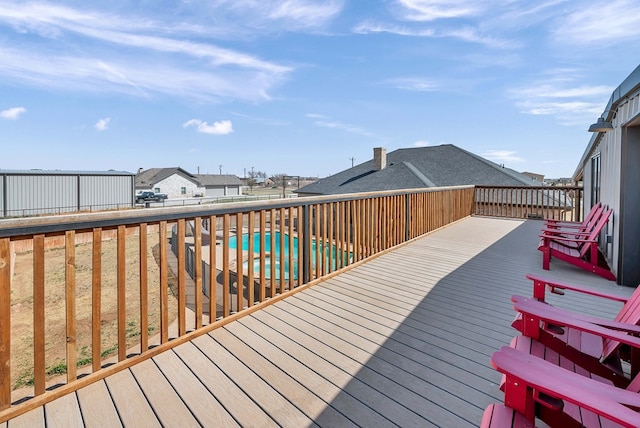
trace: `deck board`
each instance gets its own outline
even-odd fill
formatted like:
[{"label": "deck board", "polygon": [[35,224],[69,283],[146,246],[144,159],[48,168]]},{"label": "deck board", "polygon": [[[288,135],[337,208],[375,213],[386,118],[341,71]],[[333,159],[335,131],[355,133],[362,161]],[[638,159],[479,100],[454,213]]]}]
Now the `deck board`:
[{"label": "deck board", "polygon": [[124,426],[147,426],[145,427],[161,426],[152,408],[129,370],[124,370],[109,377],[105,380],[114,404]]},{"label": "deck board", "polygon": [[[543,271],[537,244],[540,222],[472,217],[441,229],[223,327],[78,391],[10,421],[7,427],[38,426],[54,417],[68,426],[104,422],[110,425],[141,426],[179,425],[228,426],[477,426],[487,404],[503,400],[498,387],[500,375],[488,365],[491,354],[517,334],[510,326],[514,316],[510,295],[532,295],[532,284],[523,276],[527,273],[540,274],[558,280],[587,285],[600,290],[629,296],[633,291],[559,261],[552,262],[550,271]],[[622,305],[577,295],[550,296],[549,301],[554,305],[612,319]]]},{"label": "deck board", "polygon": [[78,402],[85,426],[98,428],[106,426],[113,427],[122,426],[121,422],[106,385],[103,381],[99,381],[77,391]]},{"label": "deck board", "polygon": [[184,403],[188,406],[193,415],[202,426],[215,428],[218,427],[237,427],[239,425],[217,400],[198,379],[185,363],[173,352],[165,352],[154,357],[154,360],[172,386],[174,387]]},{"label": "deck board", "polygon": [[72,393],[63,396],[45,405],[46,426],[59,427],[68,427],[70,428],[83,426],[83,422],[76,395]]}]

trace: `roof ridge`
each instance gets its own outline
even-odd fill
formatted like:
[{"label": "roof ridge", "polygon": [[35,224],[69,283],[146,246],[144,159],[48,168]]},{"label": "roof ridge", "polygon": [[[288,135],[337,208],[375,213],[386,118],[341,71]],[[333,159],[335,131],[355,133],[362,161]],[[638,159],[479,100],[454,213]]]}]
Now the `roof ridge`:
[{"label": "roof ridge", "polygon": [[428,187],[438,187],[415,166],[410,162],[406,161],[402,161],[402,165],[403,163],[409,170],[412,173],[421,181]]}]

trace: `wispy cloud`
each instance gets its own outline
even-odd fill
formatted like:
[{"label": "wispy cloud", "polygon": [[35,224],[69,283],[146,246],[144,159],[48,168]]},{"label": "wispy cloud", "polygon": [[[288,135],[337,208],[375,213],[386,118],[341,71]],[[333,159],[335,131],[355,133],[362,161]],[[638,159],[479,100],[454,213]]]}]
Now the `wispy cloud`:
[{"label": "wispy cloud", "polygon": [[413,143],[414,148],[415,147],[423,147],[432,146],[433,144],[428,141],[424,140],[420,140]]},{"label": "wispy cloud", "polygon": [[12,108],[6,109],[0,112],[0,118],[11,120],[16,120],[20,118],[27,110],[23,107],[14,107]]},{"label": "wispy cloud", "polygon": [[434,91],[441,89],[441,85],[433,80],[421,78],[398,78],[394,79],[390,79],[383,82],[381,82],[385,85],[398,89],[413,91],[429,92]]},{"label": "wispy cloud", "polygon": [[233,129],[232,122],[228,120],[217,121],[210,124],[206,122],[199,119],[191,119],[183,124],[183,127],[195,127],[198,132],[207,134],[218,135],[225,135],[233,133]]},{"label": "wispy cloud", "polygon": [[108,129],[109,129],[109,124],[111,120],[112,119],[108,117],[106,118],[102,118],[98,120],[94,126],[96,130],[100,131],[104,131]]},{"label": "wispy cloud", "polygon": [[341,130],[350,133],[367,137],[372,138],[381,139],[372,132],[371,132],[358,126],[337,121],[331,119],[323,115],[312,113],[304,115],[307,117],[314,120],[314,125],[320,127]]},{"label": "wispy cloud", "polygon": [[556,27],[555,36],[559,42],[575,45],[591,45],[598,44],[607,45],[624,41],[640,39],[640,3],[635,0],[613,0],[606,2],[594,2],[586,4],[579,3],[573,12],[566,15]]},{"label": "wispy cloud", "polygon": [[492,161],[497,162],[510,162],[515,163],[524,162],[524,159],[516,155],[517,153],[516,151],[502,150],[488,150],[480,155]]},{"label": "wispy cloud", "polygon": [[482,2],[475,0],[396,0],[396,2],[402,9],[403,17],[408,20],[421,21],[432,21],[437,19],[450,18],[459,18],[478,14],[482,9]]},{"label": "wispy cloud", "polygon": [[551,115],[559,123],[567,126],[580,125],[586,123],[602,112],[603,102],[610,95],[614,88],[602,85],[595,85],[591,86],[583,84],[575,85],[576,75],[575,71],[570,69],[560,69],[558,70],[550,70],[544,77],[544,81],[533,81],[529,87],[515,88],[509,91],[508,95],[520,109],[524,113],[535,115]]},{"label": "wispy cloud", "polygon": [[224,14],[243,18],[243,22],[247,23],[255,28],[269,29],[271,31],[289,31],[305,29],[314,29],[324,26],[340,13],[344,9],[345,0],[327,0],[323,1],[311,0],[272,0],[268,1],[258,0],[215,0],[209,3],[215,10],[217,15]]},{"label": "wispy cloud", "polygon": [[398,25],[392,24],[375,23],[370,21],[366,21],[355,26],[352,31],[357,34],[387,33],[403,36],[420,37],[431,37],[435,35],[435,31],[429,28],[423,29],[418,28],[416,29]]},{"label": "wispy cloud", "polygon": [[448,29],[422,28],[415,28],[404,25],[377,23],[366,21],[355,26],[352,31],[357,34],[366,34],[387,33],[401,36],[416,37],[443,38],[448,38],[457,39],[466,42],[480,44],[489,47],[498,49],[511,48],[519,46],[512,41],[501,39],[497,37],[485,35],[476,28],[470,26]]},{"label": "wispy cloud", "polygon": [[[0,5],[0,24],[13,28],[16,42],[0,48],[0,76],[25,84],[65,90],[117,91],[147,97],[156,93],[201,98],[217,98],[228,97],[249,100],[268,99],[270,90],[286,79],[292,68],[261,59],[249,54],[218,46],[210,41],[210,37],[200,26],[175,22],[168,23],[161,20],[93,11],[82,11],[45,2],[35,3],[10,2]],[[186,41],[195,35],[199,36],[198,42]]]}]

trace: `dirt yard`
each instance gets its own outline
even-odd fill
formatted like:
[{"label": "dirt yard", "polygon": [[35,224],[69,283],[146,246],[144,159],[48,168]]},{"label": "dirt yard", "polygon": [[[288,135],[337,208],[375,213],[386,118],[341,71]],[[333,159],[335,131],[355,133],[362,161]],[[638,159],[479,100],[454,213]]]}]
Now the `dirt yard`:
[{"label": "dirt yard", "polygon": [[[11,355],[12,383],[15,388],[33,385],[33,252],[27,252],[16,255],[11,297],[12,311],[11,315],[12,343]],[[45,357],[48,377],[53,377],[66,372],[65,356],[66,348],[65,317],[65,248],[55,248],[45,251]],[[92,244],[78,244],[76,248],[76,284],[77,358],[79,366],[90,365],[92,350],[91,342],[92,308],[91,300],[92,268]],[[116,239],[102,242],[101,341],[102,360],[117,353],[116,268]],[[139,308],[140,304],[139,285],[139,245],[137,235],[126,238],[126,288],[127,348],[139,343],[140,331]],[[160,329],[160,297],[158,257],[159,250],[158,233],[148,234],[148,277],[149,337],[158,334]],[[177,302],[170,289],[175,289],[175,278],[170,273],[169,309],[170,323],[177,317]]]}]

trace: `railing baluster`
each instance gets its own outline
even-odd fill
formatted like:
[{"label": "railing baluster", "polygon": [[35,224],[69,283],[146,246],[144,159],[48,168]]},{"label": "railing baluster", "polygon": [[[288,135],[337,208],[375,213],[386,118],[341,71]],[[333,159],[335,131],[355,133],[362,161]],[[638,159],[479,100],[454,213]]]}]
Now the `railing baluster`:
[{"label": "railing baluster", "polygon": [[286,239],[285,214],[285,208],[280,208],[278,212],[279,222],[279,239],[280,237],[279,246],[279,259],[278,282],[278,293],[283,294],[285,287],[285,243]]},{"label": "railing baluster", "polygon": [[178,288],[177,292],[178,296],[178,336],[183,336],[186,332],[186,262],[185,241],[186,221],[184,218],[178,220],[177,229],[177,268]]},{"label": "railing baluster", "polygon": [[270,234],[270,250],[269,254],[270,272],[270,296],[271,298],[275,297],[276,291],[276,236],[276,213],[275,209],[271,209],[270,212],[269,228]]},{"label": "railing baluster", "polygon": [[126,271],[126,228],[123,224],[117,227],[117,298],[117,315],[118,361],[123,361],[126,357]]},{"label": "railing baluster", "polygon": [[194,284],[194,295],[195,317],[195,328],[197,329],[201,328],[203,324],[202,321],[203,310],[202,305],[202,218],[197,216],[194,220],[194,256],[193,260]]},{"label": "railing baluster", "polygon": [[76,284],[75,275],[76,271],[75,252],[75,231],[67,231],[65,234],[65,298],[66,320],[66,333],[67,351],[66,355],[67,361],[67,382],[73,382],[77,377],[76,335]]},{"label": "railing baluster", "polygon": [[247,261],[248,273],[247,271],[248,281],[247,293],[248,299],[248,307],[252,307],[254,304],[254,254],[255,250],[254,245],[255,221],[255,211],[251,210],[248,215],[248,223],[247,227],[248,233],[248,248]]},{"label": "railing baluster", "polygon": [[93,372],[99,371],[101,367],[101,312],[102,264],[102,228],[93,228],[92,251],[92,340],[92,368]]},{"label": "railing baluster", "polygon": [[240,212],[236,214],[236,312],[240,312],[244,306],[243,291],[244,293],[243,257],[243,245],[244,247],[243,238],[243,213]]},{"label": "railing baluster", "polygon": [[209,237],[210,241],[209,250],[209,323],[213,323],[217,318],[217,265],[216,267],[217,259],[217,219],[215,215],[209,216]]},{"label": "railing baluster", "polygon": [[222,259],[223,267],[223,282],[222,305],[223,318],[230,316],[230,289],[229,254],[230,250],[229,245],[230,214],[224,214],[223,219],[223,238],[222,242],[223,260]]},{"label": "railing baluster", "polygon": [[260,256],[259,254],[260,262],[260,285],[259,298],[260,302],[266,301],[266,265],[265,267],[266,259],[266,239],[265,235],[266,231],[266,211],[261,209],[260,214]]},{"label": "railing baluster", "polygon": [[159,239],[160,285],[160,325],[161,343],[166,343],[168,339],[169,316],[168,311],[168,275],[167,232],[167,221],[161,221],[159,225]]},{"label": "railing baluster", "polygon": [[40,395],[45,392],[45,297],[45,234],[40,234],[33,237],[33,296],[34,360],[34,395]]},{"label": "railing baluster", "polygon": [[298,244],[297,249],[297,253],[294,257],[298,260],[295,266],[296,277],[294,283],[294,288],[305,282],[308,282],[308,277],[306,281],[305,280],[305,271],[309,272],[304,263],[309,261],[306,256],[307,248],[307,240],[306,233],[308,229],[305,231],[307,224],[303,206],[299,206],[291,209],[295,212],[297,231],[297,240]]},{"label": "railing baluster", "polygon": [[[288,260],[289,290],[292,290],[294,287],[294,269],[295,265],[294,260],[295,260],[294,245],[294,211],[293,207],[288,207],[288,225],[289,223],[288,232]],[[297,261],[300,263],[300,260]],[[299,240],[299,244],[301,243]]]},{"label": "railing baluster", "polygon": [[139,316],[140,332],[140,342],[141,352],[146,352],[148,349],[148,323],[149,319],[148,314],[148,273],[147,252],[148,248],[147,223],[141,223],[139,227],[139,290],[140,312]]},{"label": "railing baluster", "polygon": [[313,231],[315,246],[315,278],[319,278],[321,274],[321,246],[322,248],[321,239],[321,204],[316,204],[314,210],[314,233]]}]

